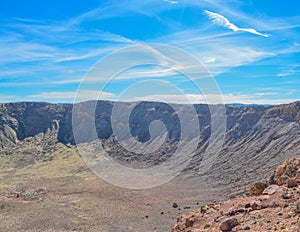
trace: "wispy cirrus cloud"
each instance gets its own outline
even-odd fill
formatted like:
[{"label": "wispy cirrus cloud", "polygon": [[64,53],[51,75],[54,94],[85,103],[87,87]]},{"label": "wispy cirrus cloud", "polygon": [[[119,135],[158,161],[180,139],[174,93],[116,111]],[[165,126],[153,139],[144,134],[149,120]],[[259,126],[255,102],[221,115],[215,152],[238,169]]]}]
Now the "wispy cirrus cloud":
[{"label": "wispy cirrus cloud", "polygon": [[207,14],[212,21],[217,24],[229,29],[236,32],[238,31],[242,31],[257,35],[264,37],[269,37],[272,35],[266,34],[261,33],[256,30],[252,28],[240,28],[234,24],[230,22],[227,18],[222,15],[206,10],[204,10],[205,14]]},{"label": "wispy cirrus cloud", "polygon": [[[107,54],[117,49],[134,43],[133,40],[128,39],[124,36],[99,29],[92,29],[86,30],[82,27],[68,24],[68,20],[54,21],[42,20],[38,21],[27,19],[15,19],[8,23],[0,20],[0,48],[1,52],[0,57],[1,68],[0,77],[0,87],[8,87],[25,85],[27,86],[40,85],[42,89],[50,85],[71,84],[70,79],[78,78],[83,76],[95,62]],[[78,83],[78,81],[72,81],[72,83]]]},{"label": "wispy cirrus cloud", "polygon": [[179,2],[178,1],[170,0],[164,0],[164,2],[167,2],[171,4],[178,4]]},{"label": "wispy cirrus cloud", "polygon": [[19,100],[21,99],[17,96],[13,95],[8,95],[0,94],[0,103],[12,102],[13,101]]},{"label": "wispy cirrus cloud", "polygon": [[[250,65],[248,70],[236,76],[242,84],[249,75],[261,78],[272,76],[283,81],[285,76],[294,80],[299,72],[290,67],[293,60],[285,59],[295,53],[299,53],[299,36],[298,30],[300,16],[273,17],[250,7],[248,1],[232,0],[225,1],[207,0],[200,1],[188,0],[183,1],[173,0],[117,1],[113,0],[102,3],[94,9],[78,14],[66,15],[62,18],[36,19],[16,18],[12,20],[0,20],[0,62],[2,66],[0,76],[0,87],[11,88],[11,92],[21,95],[22,89],[18,86],[25,86],[32,89],[30,93],[32,100],[42,99],[52,101],[64,101],[72,99],[77,86],[93,64],[110,53],[137,42],[169,44],[182,49],[199,59],[218,80],[224,80],[218,74],[229,73],[236,75],[231,70]],[[124,83],[149,79],[175,79],[174,71],[182,71],[183,67],[178,64],[175,68],[155,69],[142,68],[122,73],[119,78]],[[254,102],[265,97],[258,96],[249,100],[250,96],[239,95],[235,100],[234,96],[226,95],[229,100],[244,102],[250,101]],[[223,87],[228,92],[240,91],[232,84]],[[265,64],[265,68],[250,68],[253,62]],[[106,69],[102,70],[103,75],[112,68],[109,63]],[[99,76],[95,76],[91,81],[99,81]],[[30,91],[26,91],[21,97],[28,96]],[[270,59],[270,64],[266,65],[264,59]],[[275,79],[269,85],[277,84]],[[127,62],[131,57],[121,60]],[[195,101],[199,100],[198,96],[194,96]],[[214,23],[208,23],[208,17]],[[249,36],[249,33],[258,36]],[[281,54],[284,59],[278,58]],[[211,26],[215,24],[221,27]],[[272,34],[272,37],[264,32]],[[297,86],[298,82],[291,86]],[[138,23],[127,23],[133,21]]]},{"label": "wispy cirrus cloud", "polygon": [[276,76],[279,77],[283,77],[297,75],[300,73],[300,65],[296,64],[298,65],[291,65],[290,67],[286,68],[286,67],[278,73],[277,74]]},{"label": "wispy cirrus cloud", "polygon": [[76,100],[79,101],[96,100],[100,98],[103,99],[108,99],[113,98],[117,95],[113,94],[115,93],[97,91],[95,90],[85,90],[78,92],[74,91],[58,92],[45,92],[37,94],[27,96],[26,98],[30,100],[43,100],[51,102],[72,102]]},{"label": "wispy cirrus cloud", "polygon": [[135,100],[140,101],[146,100],[155,101],[171,102],[172,103],[185,104],[188,102],[198,104],[198,103],[219,104],[225,103],[226,104],[236,103],[247,104],[273,104],[275,105],[284,103],[288,103],[292,102],[297,101],[297,99],[289,98],[290,99],[276,98],[277,99],[272,98],[268,98],[269,95],[274,95],[274,93],[264,94],[265,93],[251,94],[241,94],[233,93],[231,94],[205,94],[207,95],[201,94],[196,94],[174,95],[168,94],[160,95],[162,94],[143,96],[145,97],[135,97]]}]

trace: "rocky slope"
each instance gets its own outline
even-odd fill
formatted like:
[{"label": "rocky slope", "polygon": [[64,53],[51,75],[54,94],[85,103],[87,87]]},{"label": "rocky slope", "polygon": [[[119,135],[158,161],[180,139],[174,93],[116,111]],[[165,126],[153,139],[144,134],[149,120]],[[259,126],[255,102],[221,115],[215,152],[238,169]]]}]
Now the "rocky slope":
[{"label": "rocky slope", "polygon": [[[55,104],[32,102],[23,102],[21,103],[8,103],[0,104],[0,128],[2,145],[9,140],[13,142],[37,135],[39,133],[44,133],[55,124],[59,125],[58,132],[58,140],[63,143],[70,143],[74,144],[74,138],[72,134],[72,104]],[[254,141],[249,137],[267,136],[269,137],[264,146],[257,150],[257,152],[263,151],[270,141],[279,139],[299,124],[300,118],[300,101],[286,105],[272,106],[226,106],[226,114],[227,118],[226,127],[227,131],[226,138],[226,145],[233,145],[240,140],[249,138],[248,142]],[[181,112],[185,111],[189,114],[189,106],[168,104],[155,102],[140,102],[133,111],[129,119],[133,135],[137,136],[140,140],[146,142],[149,138],[148,127],[151,122],[157,120],[161,120],[165,125],[169,133],[169,138],[176,138],[180,136],[180,126],[177,114],[175,114],[172,106],[177,106]],[[112,110],[115,104],[114,102],[100,101],[96,103],[95,122],[99,138],[105,139],[109,138],[112,134],[111,118]],[[207,137],[210,132],[211,115],[207,105],[194,105],[199,120],[200,130]],[[81,117],[89,118],[89,114],[84,111],[89,109],[90,102],[79,103],[81,111],[76,113],[87,113]],[[289,125],[273,135],[266,133],[277,124],[284,125]],[[121,103],[126,108],[130,107],[131,103]]]},{"label": "rocky slope", "polygon": [[203,206],[198,210],[188,214],[179,218],[177,223],[172,230],[172,232],[177,232],[226,231],[286,231],[299,231],[300,227],[300,185],[300,159],[291,159],[285,161],[283,165],[279,166],[270,176],[266,181],[258,182],[253,185],[250,191],[253,195],[248,197],[242,196],[238,196],[228,201],[222,202],[216,202]]}]

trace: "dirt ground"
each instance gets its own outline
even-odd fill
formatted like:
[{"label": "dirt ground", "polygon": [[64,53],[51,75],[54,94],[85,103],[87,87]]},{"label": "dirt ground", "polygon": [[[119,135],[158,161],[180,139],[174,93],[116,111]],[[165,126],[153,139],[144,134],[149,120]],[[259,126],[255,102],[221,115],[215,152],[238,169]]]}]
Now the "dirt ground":
[{"label": "dirt ground", "polygon": [[[32,155],[15,151],[16,155],[0,155],[0,231],[112,231],[170,231],[178,216],[199,207],[199,195],[191,189],[189,194],[189,188],[182,182],[175,180],[163,186],[145,190],[129,190],[111,185],[103,181],[88,169],[77,153],[76,148],[58,144],[56,149],[46,154],[44,158],[39,160],[32,160]],[[172,207],[174,202],[178,204],[177,208]]]}]

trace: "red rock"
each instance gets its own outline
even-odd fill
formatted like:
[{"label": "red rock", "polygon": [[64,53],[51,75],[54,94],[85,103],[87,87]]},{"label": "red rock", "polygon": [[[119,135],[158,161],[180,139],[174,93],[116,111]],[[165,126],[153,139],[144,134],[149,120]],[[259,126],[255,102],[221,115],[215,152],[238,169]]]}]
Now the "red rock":
[{"label": "red rock", "polygon": [[[173,228],[172,232],[195,231],[195,232],[206,231],[239,231],[243,230],[254,231],[298,231],[298,224],[297,219],[300,214],[300,184],[295,187],[296,182],[300,181],[300,160],[291,159],[286,161],[278,171],[272,174],[272,181],[265,182],[263,181],[254,184],[254,189],[258,194],[263,188],[262,195],[258,196],[244,196],[236,197],[228,201],[224,201],[216,206],[209,204],[209,206],[203,207],[199,210],[185,217]],[[195,221],[189,221],[187,220],[194,217]],[[284,186],[278,186],[278,184],[284,184]],[[287,186],[294,186],[288,189]],[[265,183],[267,188],[263,189],[265,185]],[[210,208],[214,208],[212,212]]]},{"label": "red rock", "polygon": [[281,188],[277,185],[271,185],[267,187],[262,193],[264,195],[272,195]]},{"label": "red rock", "polygon": [[296,213],[298,213],[299,215],[300,211],[300,202],[297,202],[296,205]]},{"label": "red rock", "polygon": [[260,201],[266,201],[270,199],[270,195],[261,195],[259,198]]},{"label": "red rock", "polygon": [[283,165],[281,165],[277,168],[276,173],[279,177],[280,176],[284,174],[285,168]]},{"label": "red rock", "polygon": [[251,195],[261,195],[264,190],[266,189],[267,185],[265,182],[257,182],[253,184],[250,191]]},{"label": "red rock", "polygon": [[252,210],[260,210],[261,208],[260,202],[258,201],[251,201],[250,203]]},{"label": "red rock", "polygon": [[220,229],[222,231],[232,231],[232,229],[238,225],[238,220],[235,218],[231,219],[225,221],[221,224]]},{"label": "red rock", "polygon": [[293,179],[289,179],[287,182],[287,187],[290,188],[297,187],[297,180]]}]

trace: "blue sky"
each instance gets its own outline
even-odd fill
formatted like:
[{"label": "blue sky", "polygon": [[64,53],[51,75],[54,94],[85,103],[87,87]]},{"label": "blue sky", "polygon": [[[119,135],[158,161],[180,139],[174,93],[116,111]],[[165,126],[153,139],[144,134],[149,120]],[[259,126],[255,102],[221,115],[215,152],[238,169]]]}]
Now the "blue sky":
[{"label": "blue sky", "polygon": [[[87,0],[60,1],[12,0],[3,2],[0,9],[0,102],[27,101],[72,102],[83,79],[97,62],[120,49],[137,44],[162,44],[178,48],[196,58],[203,64],[216,82],[224,101],[228,103],[236,102],[243,103],[274,104],[284,103],[300,100],[300,2],[289,0],[282,1],[260,0],[175,0],[113,1]],[[102,89],[92,83],[85,84],[79,100],[95,99],[101,90],[102,99],[117,100],[123,94],[125,100],[133,101],[140,100],[160,100],[174,102],[183,102],[179,91],[192,102],[204,102],[206,97],[191,82],[186,80],[179,70],[150,65],[142,65],[125,71]],[[212,101],[217,93],[212,89],[208,88],[204,78],[201,83]],[[130,57],[116,61],[127,63]],[[114,64],[105,66],[105,69],[112,69]],[[199,72],[199,79],[203,78]]]}]

